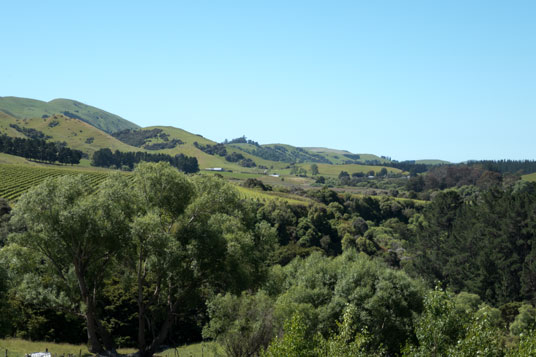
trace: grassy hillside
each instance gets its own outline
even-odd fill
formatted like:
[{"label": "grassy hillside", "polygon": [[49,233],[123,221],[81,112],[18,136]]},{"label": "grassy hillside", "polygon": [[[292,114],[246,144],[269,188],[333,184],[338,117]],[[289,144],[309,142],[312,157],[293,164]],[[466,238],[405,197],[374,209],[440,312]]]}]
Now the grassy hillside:
[{"label": "grassy hillside", "polygon": [[532,173],[532,174],[523,175],[522,178],[524,180],[531,182],[536,182],[536,173]]},{"label": "grassy hillside", "polygon": [[[264,171],[258,168],[246,168],[234,163],[226,161],[224,157],[217,155],[210,155],[202,151],[194,146],[194,142],[204,145],[214,145],[218,143],[207,139],[202,136],[190,133],[184,130],[167,126],[151,126],[141,130],[161,129],[164,133],[168,135],[168,140],[178,139],[184,143],[172,149],[167,149],[156,151],[172,155],[182,153],[189,156],[195,156],[198,160],[200,168],[203,169],[213,167],[219,167],[236,172],[241,172],[255,174]],[[239,146],[231,145],[226,145],[227,154],[234,152],[241,153],[244,157],[253,159],[257,165],[263,165],[267,167],[273,166],[278,168],[287,166],[286,164],[265,160],[240,150]],[[160,137],[149,139],[148,144],[161,143],[165,142]]]},{"label": "grassy hillside", "polygon": [[29,166],[39,166],[39,164],[28,160],[22,157],[7,154],[3,153],[0,153],[0,164],[22,165]]},{"label": "grassy hillside", "polygon": [[[364,163],[367,161],[378,161],[382,163],[389,162],[389,160],[384,159],[379,156],[371,154],[354,154],[348,151],[344,150],[339,150],[327,148],[319,147],[306,147],[302,148],[314,153],[319,154],[331,161],[334,164],[345,164],[349,160],[354,160],[357,162]],[[355,158],[355,155],[359,155],[359,159]]]},{"label": "grassy hillside", "polygon": [[70,118],[60,114],[56,114],[46,118],[18,119],[0,112],[0,134],[5,134],[15,137],[26,137],[21,133],[9,125],[15,124],[21,127],[36,129],[51,137],[51,141],[65,141],[70,148],[77,149],[82,151],[90,155],[95,151],[101,148],[110,148],[111,150],[130,151],[139,151],[140,149],[125,144],[116,139],[109,134],[87,123],[77,119]]},{"label": "grassy hillside", "polygon": [[134,129],[139,127],[135,124],[118,116],[97,108],[73,100],[65,99],[57,99],[47,102],[32,99],[15,97],[0,97],[0,111],[12,117],[20,119],[42,118],[48,116],[52,116],[55,114],[62,114],[67,117],[78,119],[109,133],[125,129]]},{"label": "grassy hillside", "polygon": [[[202,136],[190,133],[184,130],[168,126],[155,126],[139,129],[144,131],[161,130],[161,135],[146,134],[140,145],[138,141],[132,141],[122,138],[123,142],[106,132],[127,129],[137,129],[135,125],[119,117],[101,110],[72,100],[58,99],[49,102],[13,97],[0,97],[0,134],[6,134],[13,137],[27,137],[18,129],[11,126],[15,125],[25,129],[35,129],[52,141],[66,142],[70,148],[81,150],[90,156],[98,149],[107,148],[124,152],[143,151],[173,155],[180,154],[196,157],[201,170],[213,167],[220,167],[228,171],[225,176],[241,179],[275,173],[290,177],[290,164],[297,161],[299,166],[309,170],[311,163],[315,162],[319,167],[320,175],[336,177],[342,170],[350,173],[359,172],[378,171],[382,168],[377,166],[356,165],[355,162],[363,163],[369,160],[384,162],[389,161],[378,156],[369,154],[353,154],[347,151],[316,147],[308,148],[300,148],[285,144],[271,144],[258,146],[249,144],[226,144],[225,148],[228,154],[238,153],[247,159],[253,160],[257,166],[248,168],[226,160],[224,156],[207,154],[195,146],[195,142],[204,145],[213,145],[217,143]],[[0,157],[2,163],[32,164],[28,161],[4,157]],[[158,150],[148,150],[156,144],[174,144],[173,139],[179,143],[174,147]],[[396,169],[388,168],[392,172],[401,172]]]}]

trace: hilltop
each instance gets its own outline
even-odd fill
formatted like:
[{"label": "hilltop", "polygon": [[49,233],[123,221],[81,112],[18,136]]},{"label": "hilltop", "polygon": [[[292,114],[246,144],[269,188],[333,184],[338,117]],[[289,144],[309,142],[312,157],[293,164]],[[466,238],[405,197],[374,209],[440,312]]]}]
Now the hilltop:
[{"label": "hilltop", "polygon": [[60,114],[70,118],[77,119],[87,123],[108,133],[110,133],[125,129],[134,129],[139,128],[139,126],[119,116],[74,100],[66,99],[55,99],[48,102],[25,98],[13,97],[0,97],[0,112],[17,119],[47,118],[51,116]]}]

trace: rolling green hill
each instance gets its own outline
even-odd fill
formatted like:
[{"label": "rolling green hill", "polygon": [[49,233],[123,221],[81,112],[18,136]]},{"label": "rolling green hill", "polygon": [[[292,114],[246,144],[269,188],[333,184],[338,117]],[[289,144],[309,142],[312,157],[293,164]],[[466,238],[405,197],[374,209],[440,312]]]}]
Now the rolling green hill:
[{"label": "rolling green hill", "polygon": [[65,141],[70,148],[80,150],[90,155],[98,149],[107,147],[112,150],[129,151],[140,151],[140,149],[123,143],[118,140],[107,133],[81,120],[68,117],[61,114],[55,114],[45,118],[18,119],[4,113],[0,112],[0,134],[6,134],[13,137],[27,137],[10,125],[16,125],[21,128],[28,128],[37,130],[50,137],[49,140],[62,142]]},{"label": "rolling green hill", "polygon": [[354,161],[354,163],[364,163],[368,161],[377,161],[381,163],[389,162],[390,161],[379,156],[371,154],[355,154],[345,150],[339,150],[327,148],[319,147],[306,147],[302,149],[304,149],[324,157],[334,164],[349,164],[348,160],[349,161]]},{"label": "rolling green hill", "polygon": [[321,175],[337,176],[340,171],[359,172],[378,171],[382,168],[378,166],[373,167],[362,165],[368,161],[379,163],[386,163],[390,161],[372,154],[354,154],[348,151],[317,147],[303,148],[282,144],[255,145],[244,143],[225,144],[226,156],[237,156],[255,163],[256,167],[244,167],[217,154],[211,155],[204,151],[203,146],[218,144],[200,135],[193,134],[181,129],[168,126],[153,126],[142,129],[118,116],[73,100],[56,99],[49,102],[13,97],[0,97],[0,134],[6,134],[13,137],[28,137],[28,129],[51,141],[65,142],[69,148],[81,150],[90,157],[96,151],[103,148],[125,152],[143,151],[173,155],[180,154],[196,157],[201,170],[209,168],[222,168],[231,173],[233,177],[240,178],[250,175],[258,175],[274,173],[289,175],[292,163],[296,163],[301,167],[309,169],[311,163],[318,163]]},{"label": "rolling green hill", "polygon": [[66,99],[55,99],[48,102],[25,98],[13,97],[0,97],[0,111],[12,117],[20,119],[45,118],[57,114],[61,114],[67,117],[78,119],[109,133],[125,129],[134,129],[139,127],[137,125],[118,116],[97,108],[82,103],[77,101]]},{"label": "rolling green hill", "polygon": [[[202,151],[194,146],[194,142],[203,145],[214,145],[218,143],[207,139],[200,135],[193,134],[181,129],[168,126],[151,126],[140,130],[147,130],[160,129],[167,137],[168,142],[172,140],[179,140],[183,143],[173,148],[154,151],[165,153],[171,155],[182,153],[188,156],[195,156],[198,160],[201,169],[215,167],[219,167],[239,172],[257,173],[262,170],[258,168],[246,168],[242,167],[236,163],[228,162],[224,157],[217,155],[210,155]],[[258,165],[262,165],[267,167],[282,168],[288,165],[283,163],[266,160],[255,156],[243,151],[238,147],[234,144],[225,146],[228,154],[235,152],[240,153],[245,157],[253,160]],[[146,145],[166,142],[159,136],[147,140]]]}]

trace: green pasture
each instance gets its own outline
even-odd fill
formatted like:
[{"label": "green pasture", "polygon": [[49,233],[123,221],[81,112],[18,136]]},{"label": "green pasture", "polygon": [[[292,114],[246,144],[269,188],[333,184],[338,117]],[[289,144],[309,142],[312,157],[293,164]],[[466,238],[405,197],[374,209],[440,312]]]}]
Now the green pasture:
[{"label": "green pasture", "polygon": [[[75,357],[81,356],[86,357],[94,356],[88,350],[86,345],[77,345],[61,343],[31,341],[15,338],[0,339],[0,355],[3,357],[23,357],[27,354],[38,352],[45,352],[47,349],[53,357],[66,356],[71,355]],[[166,357],[213,357],[221,350],[219,346],[212,342],[203,342],[194,344],[167,349],[156,354],[157,356]],[[118,352],[124,354],[137,352],[132,348],[119,348]]]},{"label": "green pasture", "polygon": [[261,202],[265,202],[275,200],[285,201],[292,205],[307,205],[314,202],[312,200],[301,196],[281,192],[273,191],[263,191],[256,189],[246,188],[241,186],[235,185],[240,194],[245,198],[250,199],[257,200]]},{"label": "green pasture", "polygon": [[125,152],[132,151],[140,151],[141,149],[125,144],[113,137],[109,134],[87,123],[77,119],[73,119],[60,114],[56,114],[46,118],[40,118],[20,119],[8,116],[4,116],[0,117],[0,132],[13,137],[26,137],[10,126],[10,124],[15,124],[21,127],[29,128],[38,130],[51,137],[50,141],[66,142],[68,147],[82,151],[90,155],[97,150],[103,148],[109,148],[113,151],[118,150]]},{"label": "green pasture", "polygon": [[532,173],[532,174],[523,175],[522,178],[524,180],[531,182],[536,182],[536,173]]}]

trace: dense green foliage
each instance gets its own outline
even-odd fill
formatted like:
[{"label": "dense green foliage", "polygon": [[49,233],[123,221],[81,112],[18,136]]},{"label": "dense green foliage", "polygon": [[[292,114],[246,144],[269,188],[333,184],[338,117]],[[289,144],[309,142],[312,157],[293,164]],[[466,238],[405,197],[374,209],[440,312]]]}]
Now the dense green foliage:
[{"label": "dense green foliage", "polygon": [[[48,180],[19,199],[11,211],[6,202],[0,202],[0,334],[29,338],[88,343],[93,352],[113,351],[118,346],[135,346],[144,357],[154,354],[161,345],[172,345],[204,339],[216,341],[227,356],[533,356],[536,344],[536,270],[534,262],[536,235],[536,184],[489,179],[494,184],[477,184],[488,171],[475,167],[437,168],[451,178],[461,177],[470,184],[432,193],[428,203],[385,196],[375,197],[339,193],[326,187],[301,193],[309,198],[310,205],[291,205],[282,200],[250,201],[221,178],[182,174],[168,163],[140,163],[132,174],[113,175],[96,190],[87,190],[91,185],[84,176]],[[245,186],[269,189],[262,181],[249,179]],[[347,171],[340,179],[351,178]]]},{"label": "dense green foliage", "polygon": [[166,162],[180,170],[186,173],[194,173],[200,171],[196,157],[189,157],[183,154],[180,154],[173,156],[161,153],[157,154],[142,152],[122,152],[118,150],[114,152],[107,148],[96,151],[93,155],[91,165],[99,167],[106,167],[125,168],[129,170],[133,169],[135,164],[142,162]]},{"label": "dense green foliage", "polygon": [[227,154],[227,150],[223,144],[217,144],[213,145],[209,144],[204,145],[197,142],[193,142],[194,146],[200,150],[210,155],[215,155],[224,156],[224,158]]},{"label": "dense green foliage", "polygon": [[431,282],[437,280],[442,281],[456,291],[467,291],[476,293],[489,303],[501,305],[513,301],[529,300],[536,301],[536,267],[533,260],[536,255],[536,186],[527,183],[504,190],[495,188],[465,200],[457,191],[447,191],[439,193],[425,210],[422,216],[414,217],[415,233],[413,247],[415,255],[413,264],[418,274]]},{"label": "dense green foliage", "polygon": [[487,170],[503,173],[517,173],[528,174],[536,172],[536,160],[482,160],[480,161],[469,161],[467,165],[474,166],[480,166]]},{"label": "dense green foliage", "polygon": [[38,130],[31,128],[22,127],[16,124],[10,124],[9,126],[13,128],[27,137],[31,139],[36,139],[47,140],[51,138],[51,137],[46,135],[42,132]]},{"label": "dense green foliage", "polygon": [[253,160],[249,158],[245,158],[242,154],[235,152],[230,153],[232,154],[227,154],[225,157],[226,161],[231,162],[235,162],[244,167],[253,167],[257,166]]},{"label": "dense green foliage", "polygon": [[[139,130],[127,129],[113,133],[112,136],[125,143],[132,146],[145,148],[147,150],[155,150],[172,149],[179,145],[184,144],[181,140],[177,139],[169,140],[169,135],[159,128],[152,129],[137,129]],[[162,142],[148,144],[151,139],[161,139]]]},{"label": "dense green foliage", "polygon": [[56,142],[46,142],[45,140],[34,138],[27,139],[23,138],[14,138],[4,135],[0,135],[0,152],[12,155],[19,156],[29,159],[45,162],[52,163],[58,162],[62,164],[79,164],[83,154],[81,151],[68,148],[64,144]]}]

